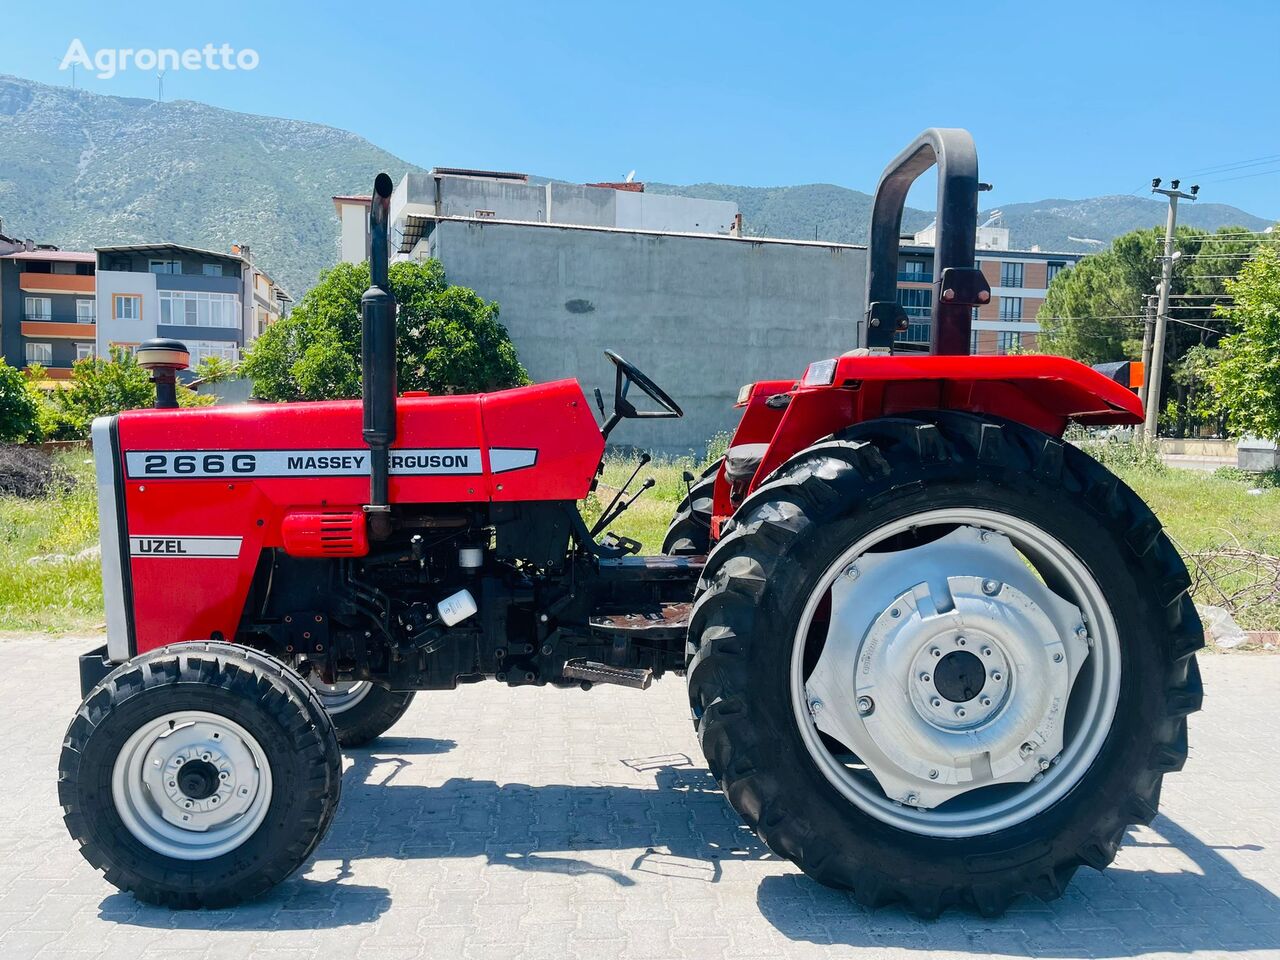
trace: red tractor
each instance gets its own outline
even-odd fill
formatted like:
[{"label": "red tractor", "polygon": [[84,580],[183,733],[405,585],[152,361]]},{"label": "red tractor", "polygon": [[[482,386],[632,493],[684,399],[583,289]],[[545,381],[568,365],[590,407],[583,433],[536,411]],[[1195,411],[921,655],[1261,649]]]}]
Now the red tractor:
[{"label": "red tractor", "polygon": [[[58,777],[66,824],[88,861],[141,900],[179,907],[226,905],[263,892],[298,868],[322,840],[340,798],[341,747],[369,742],[401,717],[414,694],[492,678],[510,685],[648,685],[652,677],[683,672],[705,759],[731,805],[774,852],[870,906],[900,900],[923,916],[957,903],[994,915],[1020,893],[1057,897],[1079,866],[1107,867],[1129,825],[1154,818],[1163,776],[1187,758],[1187,717],[1202,701],[1194,652],[1204,644],[1182,561],[1140,497],[1062,437],[1067,424],[1138,424],[1143,412],[1132,393],[1077,362],[1049,356],[969,357],[972,312],[992,295],[973,258],[979,185],[976,152],[966,131],[929,129],[885,170],[874,201],[866,318],[856,351],[812,363],[800,378],[748,384],[737,398],[742,417],[726,457],[692,486],[659,556],[637,556],[637,543],[602,533],[620,505],[589,529],[576,506],[596,485],[607,435],[626,417],[682,415],[675,401],[618,355],[614,411],[600,427],[578,383],[567,380],[476,396],[396,396],[395,306],[387,292],[389,177],[377,177],[371,210],[371,287],[363,299],[363,400],[129,412],[94,423],[108,643],[80,660],[84,700],[67,732]],[[937,163],[938,218],[931,356],[893,352],[906,318],[896,299],[899,226],[909,184]],[[161,408],[170,404],[181,344],[151,344]]]}]

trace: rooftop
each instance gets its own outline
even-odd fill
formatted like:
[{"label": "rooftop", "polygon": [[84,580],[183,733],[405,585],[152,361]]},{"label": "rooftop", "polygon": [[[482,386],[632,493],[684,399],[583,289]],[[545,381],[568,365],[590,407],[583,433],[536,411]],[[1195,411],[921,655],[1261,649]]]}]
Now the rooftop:
[{"label": "rooftop", "polygon": [[96,259],[96,254],[92,252],[69,251],[40,249],[29,251],[19,251],[4,255],[0,255],[0,259],[26,260],[93,263]]},{"label": "rooftop", "polygon": [[242,256],[234,253],[216,251],[173,243],[153,243],[149,244],[132,244],[105,246],[95,248],[96,255],[116,253],[155,253],[176,252],[244,263],[246,262]]}]

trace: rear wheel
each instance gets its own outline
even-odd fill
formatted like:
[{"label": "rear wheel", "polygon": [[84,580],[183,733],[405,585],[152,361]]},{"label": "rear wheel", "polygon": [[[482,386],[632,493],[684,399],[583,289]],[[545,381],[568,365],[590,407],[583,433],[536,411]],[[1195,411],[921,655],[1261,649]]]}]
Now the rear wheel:
[{"label": "rear wheel", "polygon": [[715,480],[723,460],[721,457],[706,468],[679,504],[664,539],[662,553],[670,555],[706,555],[710,548],[710,529],[712,516]]},{"label": "rear wheel", "polygon": [[227,643],[180,643],[142,655],[113,670],[85,699],[67,731],[59,766],[59,798],[67,827],[86,858],[116,886],[147,902],[182,908],[225,906],[255,896],[278,883],[305,862],[328,829],[340,797],[341,756],[331,723],[311,688],[285,664],[256,651]]},{"label": "rear wheel", "polygon": [[1081,863],[1103,868],[1112,860],[1127,826],[1154,818],[1163,774],[1181,767],[1186,755],[1186,715],[1200,706],[1200,685],[1193,654],[1203,641],[1181,561],[1143,501],[1075,447],[1019,425],[954,413],[865,423],[797,455],[744,503],[709,559],[690,629],[689,693],[704,750],[731,803],[772,848],[824,883],[849,888],[867,905],[903,900],[924,916],[961,902],[993,915],[1021,892],[1056,897]]},{"label": "rear wheel", "polygon": [[370,681],[339,681],[330,685],[312,677],[311,681],[335,728],[340,744],[345,747],[356,747],[365,745],[383,734],[403,716],[414,698],[414,692],[394,692]]}]

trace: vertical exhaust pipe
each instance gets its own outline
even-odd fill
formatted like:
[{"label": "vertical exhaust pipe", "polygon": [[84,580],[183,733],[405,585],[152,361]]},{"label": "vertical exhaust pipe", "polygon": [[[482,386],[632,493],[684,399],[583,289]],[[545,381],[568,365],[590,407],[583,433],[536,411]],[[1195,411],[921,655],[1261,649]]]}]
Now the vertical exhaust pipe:
[{"label": "vertical exhaust pipe", "polygon": [[388,235],[390,198],[393,190],[392,179],[385,173],[380,173],[375,179],[369,214],[369,258],[371,285],[361,298],[362,332],[362,370],[363,438],[370,449],[371,482],[369,503],[366,507],[371,535],[376,539],[385,539],[391,532],[389,496],[389,450],[396,438],[396,303],[390,292],[388,271],[389,251]]}]

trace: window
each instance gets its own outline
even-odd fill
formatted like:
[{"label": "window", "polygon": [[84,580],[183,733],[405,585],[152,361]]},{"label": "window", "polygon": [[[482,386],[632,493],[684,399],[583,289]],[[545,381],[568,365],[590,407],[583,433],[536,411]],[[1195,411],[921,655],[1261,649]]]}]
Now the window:
[{"label": "window", "polygon": [[75,346],[76,352],[76,361],[90,359],[96,356],[96,350],[95,343],[91,342],[76,342]]},{"label": "window", "polygon": [[25,356],[27,365],[39,364],[46,367],[52,365],[52,344],[48,342],[27,342],[25,346]]},{"label": "window", "polygon": [[917,282],[932,282],[932,277],[928,270],[929,264],[923,260],[905,260],[900,261],[898,277],[898,281]]},{"label": "window", "polygon": [[112,317],[116,320],[141,320],[141,305],[142,299],[140,295],[114,294],[112,298]]},{"label": "window", "polygon": [[24,307],[24,319],[28,321],[40,321],[47,322],[52,319],[51,308],[51,299],[47,297],[26,297]]},{"label": "window", "polygon": [[182,268],[180,260],[168,259],[152,259],[149,263],[149,269],[152,274],[173,274],[178,275],[182,274]]},{"label": "window", "polygon": [[999,331],[997,339],[997,354],[1007,354],[1013,352],[1017,352],[1021,346],[1021,334],[1013,331]]},{"label": "window", "polygon": [[970,353],[975,355],[978,353],[979,345],[979,331],[971,331],[970,346]]},{"label": "window", "polygon": [[187,342],[190,358],[190,366],[194,368],[206,357],[218,357],[234,364],[239,361],[239,346],[233,342],[225,341],[192,340]]},{"label": "window", "polygon": [[180,291],[161,291],[159,295],[160,323],[177,325],[234,328],[239,328],[241,304],[236,294]]},{"label": "window", "polygon": [[219,263],[204,263],[202,266],[202,275],[209,277],[223,277],[223,266]]},{"label": "window", "polygon": [[1001,281],[1000,286],[1008,288],[1019,288],[1023,287],[1023,263],[1018,261],[1001,263]]},{"label": "window", "polygon": [[1053,280],[1062,270],[1066,269],[1066,263],[1062,262],[1048,262],[1046,266],[1046,285],[1050,284]]},{"label": "window", "polygon": [[87,299],[76,299],[76,314],[77,322],[84,323],[94,323],[96,320],[96,301]]},{"label": "window", "polygon": [[1023,298],[1019,297],[1000,297],[999,319],[1004,320],[1021,320],[1023,316],[1022,305],[1023,307]]},{"label": "window", "polygon": [[931,289],[912,288],[897,290],[897,300],[903,307],[908,319],[908,326],[905,335],[899,335],[897,340],[914,343],[926,343],[930,340],[932,293]]}]

